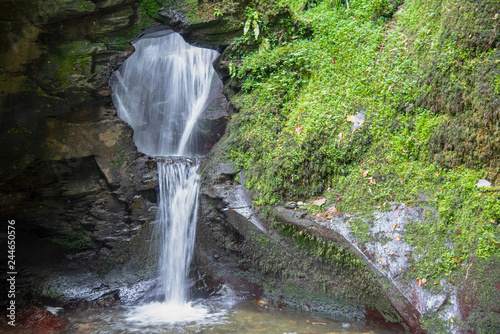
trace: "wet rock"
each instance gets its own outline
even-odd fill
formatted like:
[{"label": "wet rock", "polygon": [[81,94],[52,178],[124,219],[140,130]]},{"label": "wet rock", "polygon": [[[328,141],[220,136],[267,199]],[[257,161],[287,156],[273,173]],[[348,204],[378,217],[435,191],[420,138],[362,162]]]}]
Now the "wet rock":
[{"label": "wet rock", "polygon": [[1,216],[15,221],[20,237],[17,255],[24,274],[19,277],[22,293],[63,303],[76,302],[83,299],[96,299],[118,289],[123,300],[140,296],[140,281],[151,279],[152,263],[145,260],[142,251],[149,248],[150,224],[155,218],[156,162],[137,152],[130,127],[118,118],[111,102],[108,81],[112,69],[132,51],[128,43],[134,36],[133,20],[137,19],[134,2],[129,0],[105,0],[101,1],[50,1],[38,6],[26,5],[27,1],[9,2],[8,20],[12,22],[10,40],[4,36],[0,56],[5,72],[0,79],[0,89],[4,94],[1,111],[2,123],[1,142],[11,149],[1,151],[0,171],[2,176],[0,194]]},{"label": "wet rock", "polygon": [[165,19],[168,25],[175,28],[180,29],[184,28],[187,24],[187,19],[185,15],[182,11],[180,11],[174,7],[169,7],[171,8],[164,9],[159,11],[158,14]]},{"label": "wet rock", "polygon": [[[217,145],[202,166],[202,181],[200,199],[200,210],[197,232],[194,261],[208,276],[214,290],[225,283],[240,293],[243,298],[251,298],[250,287],[256,284],[264,300],[269,303],[319,311],[335,315],[340,315],[354,319],[363,319],[367,305],[371,305],[381,313],[392,314],[394,318],[398,318],[397,313],[377,284],[379,276],[371,274],[366,268],[357,265],[357,260],[349,255],[340,255],[329,260],[316,254],[308,247],[298,247],[298,243],[306,245],[329,245],[330,252],[344,252],[339,249],[347,249],[349,244],[344,237],[331,231],[325,234],[311,233],[309,229],[320,231],[320,227],[313,218],[302,212],[282,207],[275,209],[281,214],[301,223],[296,225],[284,220],[278,214],[273,218],[274,224],[269,224],[267,219],[263,219],[258,208],[253,204],[252,195],[244,186],[234,183],[228,183],[227,178],[220,175],[217,170],[226,170],[218,158],[225,148]],[[292,201],[288,207],[295,208],[299,205]],[[283,236],[283,230],[290,231],[288,236]],[[322,203],[326,202],[326,198],[321,198]],[[334,241],[335,245],[325,243]]]},{"label": "wet rock", "polygon": [[493,184],[485,179],[481,179],[476,183],[476,187],[491,187],[492,185]]},{"label": "wet rock", "polygon": [[288,202],[284,207],[284,208],[289,209],[293,209],[298,207],[298,204],[294,202]]},{"label": "wet rock", "polygon": [[42,333],[58,333],[66,329],[67,329],[68,325],[61,319],[55,315],[48,311],[44,309],[34,305],[29,304],[16,316],[16,327],[23,329],[28,329]]}]

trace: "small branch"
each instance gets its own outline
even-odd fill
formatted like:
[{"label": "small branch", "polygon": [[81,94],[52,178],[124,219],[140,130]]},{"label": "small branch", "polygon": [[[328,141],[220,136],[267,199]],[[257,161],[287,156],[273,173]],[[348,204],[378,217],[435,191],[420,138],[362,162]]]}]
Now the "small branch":
[{"label": "small branch", "polygon": [[464,281],[466,281],[468,277],[468,272],[470,268],[473,264],[472,262],[468,267],[466,271],[466,275]]}]

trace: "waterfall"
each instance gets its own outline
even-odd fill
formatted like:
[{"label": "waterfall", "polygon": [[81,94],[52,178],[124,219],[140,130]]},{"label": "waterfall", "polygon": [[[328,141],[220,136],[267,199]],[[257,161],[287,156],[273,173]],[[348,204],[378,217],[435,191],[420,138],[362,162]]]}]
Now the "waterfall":
[{"label": "waterfall", "polygon": [[193,250],[198,204],[199,175],[197,173],[197,164],[192,164],[188,162],[179,162],[175,164],[160,162],[158,168],[160,203],[159,213],[160,219],[160,243],[161,247],[160,252],[160,282],[165,295],[165,301],[180,304],[186,301],[186,279]]},{"label": "waterfall", "polygon": [[[212,62],[219,55],[216,51],[194,47],[187,44],[179,34],[168,31],[164,31],[143,37],[134,43],[135,51],[113,75],[111,79],[112,95],[119,116],[134,128],[134,139],[139,151],[152,156],[163,157],[193,156],[196,151],[194,130],[196,121],[205,108],[205,104],[209,95],[214,71]],[[194,246],[198,205],[199,175],[197,174],[198,164],[186,159],[163,159],[158,160],[159,200],[157,237],[160,245],[159,256],[159,287],[163,301],[138,306],[130,316],[131,321],[152,323],[157,322],[172,322],[192,320],[205,316],[208,311],[203,308],[191,306],[186,297],[187,287],[187,276]]]},{"label": "waterfall", "polygon": [[204,109],[209,94],[214,72],[212,62],[218,55],[217,51],[189,46],[178,33],[164,32],[160,36],[154,35],[149,38],[142,38],[134,43],[135,51],[114,74],[111,79],[111,84],[113,91],[113,100],[117,109],[118,116],[132,126],[134,130],[134,139],[139,151],[152,156],[182,156],[191,154],[197,149],[193,146],[194,140],[190,141],[196,121]]}]

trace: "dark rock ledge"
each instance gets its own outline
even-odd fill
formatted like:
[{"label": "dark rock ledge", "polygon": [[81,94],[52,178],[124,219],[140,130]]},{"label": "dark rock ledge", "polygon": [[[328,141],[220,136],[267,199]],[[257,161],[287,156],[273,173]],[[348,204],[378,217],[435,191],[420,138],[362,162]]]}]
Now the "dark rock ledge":
[{"label": "dark rock ledge", "polygon": [[[441,292],[433,292],[414,281],[409,281],[404,274],[411,270],[409,262],[413,255],[413,249],[404,239],[405,224],[423,220],[424,209],[394,202],[391,211],[375,213],[372,220],[363,219],[370,224],[369,236],[374,236],[370,242],[361,242],[349,228],[349,220],[357,217],[347,213],[338,214],[330,219],[318,218],[302,210],[276,207],[263,220],[261,209],[253,207],[252,195],[244,186],[233,180],[241,173],[229,162],[221,162],[217,147],[203,169],[200,223],[198,227],[196,262],[213,275],[212,281],[232,285],[247,290],[251,299],[265,299],[281,306],[285,305],[326,312],[336,316],[342,315],[357,319],[384,319],[389,322],[402,324],[413,333],[423,333],[420,320],[424,315],[439,317],[446,321],[453,317],[460,317],[460,303],[455,285],[443,280],[437,283],[442,286]],[[318,256],[315,247],[325,245],[347,253],[342,256]],[[308,247],[299,247],[304,238]]]}]

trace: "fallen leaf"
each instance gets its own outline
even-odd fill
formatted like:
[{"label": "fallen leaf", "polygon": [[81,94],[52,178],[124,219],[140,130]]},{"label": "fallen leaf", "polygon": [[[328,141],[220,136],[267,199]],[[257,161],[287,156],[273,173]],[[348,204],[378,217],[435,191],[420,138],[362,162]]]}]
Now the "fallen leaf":
[{"label": "fallen leaf", "polygon": [[347,121],[353,123],[359,122],[359,118],[355,116],[351,115],[348,115],[347,117]]},{"label": "fallen leaf", "polygon": [[370,178],[370,184],[376,184],[376,180],[374,178]]},{"label": "fallen leaf", "polygon": [[303,130],[302,131],[302,126],[300,125],[296,125],[295,130],[296,133],[300,135],[301,134]]},{"label": "fallen leaf", "polygon": [[418,286],[421,286],[422,282],[421,279],[418,279],[417,282]]},{"label": "fallen leaf", "polygon": [[312,202],[313,205],[320,206],[326,203],[327,201],[328,200],[324,197],[319,197],[313,201]]},{"label": "fallen leaf", "polygon": [[338,209],[334,206],[333,206],[329,208],[328,208],[326,212],[333,214],[338,213]]},{"label": "fallen leaf", "polygon": [[426,284],[427,281],[426,278],[423,278],[422,280],[422,284]]},{"label": "fallen leaf", "polygon": [[363,173],[363,177],[366,177],[368,175],[369,171],[370,170],[364,170]]}]

